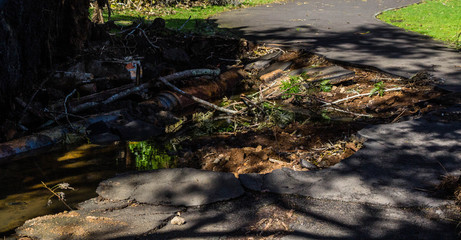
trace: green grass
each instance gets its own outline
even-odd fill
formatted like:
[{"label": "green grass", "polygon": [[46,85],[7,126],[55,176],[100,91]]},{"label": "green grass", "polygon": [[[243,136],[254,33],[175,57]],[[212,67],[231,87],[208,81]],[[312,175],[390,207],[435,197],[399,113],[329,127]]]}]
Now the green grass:
[{"label": "green grass", "polygon": [[426,0],[419,4],[415,4],[404,8],[387,11],[378,16],[379,19],[391,24],[405,29],[423,34],[448,43],[453,44],[457,47],[461,47],[460,39],[461,25],[461,0]]},{"label": "green grass", "polygon": [[[234,9],[254,6],[268,4],[276,2],[280,2],[280,0],[245,0],[238,6],[229,5],[225,6],[214,6],[208,5],[188,7],[166,7],[147,9],[143,9],[143,11],[127,10],[113,9],[112,20],[120,23],[130,21],[134,22],[140,19],[150,21],[158,17],[165,19],[167,27],[171,29],[177,29],[183,25],[187,20],[188,22],[184,27],[183,30],[197,31],[197,26],[203,27],[207,24],[206,20],[213,15]],[[107,12],[104,13],[104,18],[107,19]],[[198,30],[203,31],[203,28]],[[90,16],[92,11],[90,9]]]}]

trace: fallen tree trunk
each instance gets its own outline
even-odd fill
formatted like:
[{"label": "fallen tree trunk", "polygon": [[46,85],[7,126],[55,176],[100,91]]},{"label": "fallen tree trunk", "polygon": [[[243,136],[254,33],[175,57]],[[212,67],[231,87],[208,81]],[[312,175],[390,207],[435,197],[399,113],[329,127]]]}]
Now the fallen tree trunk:
[{"label": "fallen tree trunk", "polygon": [[20,156],[32,151],[52,146],[67,139],[73,142],[80,140],[84,140],[83,135],[84,137],[87,126],[99,121],[110,122],[117,120],[121,116],[119,110],[108,114],[91,117],[85,120],[79,121],[73,124],[74,129],[72,129],[68,126],[62,126],[47,130],[24,137],[0,144],[0,165],[16,159],[14,157]]}]

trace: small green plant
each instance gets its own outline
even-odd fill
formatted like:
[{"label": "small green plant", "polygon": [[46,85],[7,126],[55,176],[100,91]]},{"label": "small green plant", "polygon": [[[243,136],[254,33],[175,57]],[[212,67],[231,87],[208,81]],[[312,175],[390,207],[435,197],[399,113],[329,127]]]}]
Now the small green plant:
[{"label": "small green plant", "polygon": [[330,121],[331,119],[331,117],[329,116],[327,111],[322,111],[321,114],[322,119],[326,121]]},{"label": "small green plant", "polygon": [[287,111],[276,105],[272,103],[268,102],[264,102],[262,105],[263,109],[268,113],[268,121],[263,124],[265,127],[269,127],[274,125],[278,125],[279,127],[283,127],[295,121],[295,115],[293,112]]},{"label": "small green plant", "polygon": [[226,97],[225,96],[219,104],[220,107],[224,107],[230,105],[231,103],[231,101]]},{"label": "small green plant", "polygon": [[282,99],[286,99],[290,98],[294,96],[296,100],[300,100],[302,97],[297,94],[302,93],[303,87],[301,84],[304,80],[301,76],[292,76],[287,80],[283,81],[282,80],[280,89],[282,92]]},{"label": "small green plant", "polygon": [[193,114],[192,119],[194,123],[194,135],[198,136],[205,135],[210,135],[214,133],[221,132],[235,132],[237,123],[230,119],[221,119],[223,118],[213,119],[214,112],[210,111],[208,112],[198,112]]},{"label": "small green plant", "polygon": [[330,92],[332,89],[332,83],[331,85],[330,80],[326,79],[328,80],[323,80],[320,84],[320,91],[325,92]]},{"label": "small green plant", "polygon": [[64,201],[66,201],[65,197],[65,193],[61,191],[57,192],[55,191],[60,190],[70,190],[74,191],[75,189],[72,187],[71,187],[69,183],[65,183],[65,182],[57,184],[51,188],[49,187],[42,181],[41,184],[42,182],[43,187],[50,191],[52,194],[49,198],[47,202],[48,207],[49,206],[52,204],[52,200],[50,200],[54,197],[58,198],[58,200],[62,202],[68,209],[72,211],[73,209]]},{"label": "small green plant", "polygon": [[385,82],[381,81],[375,84],[373,89],[370,92],[369,96],[371,96],[375,94],[376,93],[378,93],[379,96],[383,96],[385,91],[384,84],[384,83]]}]

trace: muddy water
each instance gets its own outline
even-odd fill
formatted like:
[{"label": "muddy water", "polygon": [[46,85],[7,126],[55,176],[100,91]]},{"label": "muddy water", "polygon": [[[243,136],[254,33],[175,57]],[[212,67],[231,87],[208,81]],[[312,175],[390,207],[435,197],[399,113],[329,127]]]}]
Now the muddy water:
[{"label": "muddy water", "polygon": [[116,161],[120,151],[116,145],[109,146],[83,145],[84,146],[73,147],[65,151],[47,153],[15,161],[9,164],[0,166],[0,237],[7,235],[26,220],[42,215],[68,210],[66,206],[53,197],[51,205],[47,206],[48,200],[52,194],[42,186],[42,181],[50,187],[63,182],[69,183],[76,190],[56,190],[66,193],[65,197],[67,204],[74,209],[77,203],[96,196],[95,190],[99,182],[104,179],[114,176],[118,172],[125,171],[127,168]]}]

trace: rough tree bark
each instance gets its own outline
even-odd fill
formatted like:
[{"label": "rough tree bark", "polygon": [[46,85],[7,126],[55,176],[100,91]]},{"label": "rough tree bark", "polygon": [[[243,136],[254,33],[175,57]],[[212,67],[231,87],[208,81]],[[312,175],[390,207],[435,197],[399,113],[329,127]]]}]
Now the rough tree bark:
[{"label": "rough tree bark", "polygon": [[44,74],[55,64],[65,57],[74,55],[80,51],[87,40],[89,23],[88,11],[89,5],[89,0],[1,0],[0,9],[0,124],[8,117],[12,107],[12,101],[15,96],[24,95],[25,99],[29,93],[34,91],[33,87],[39,85],[45,76]]}]

